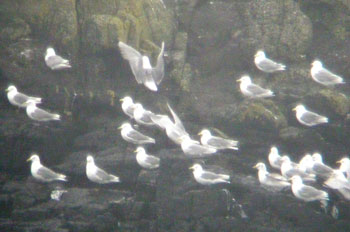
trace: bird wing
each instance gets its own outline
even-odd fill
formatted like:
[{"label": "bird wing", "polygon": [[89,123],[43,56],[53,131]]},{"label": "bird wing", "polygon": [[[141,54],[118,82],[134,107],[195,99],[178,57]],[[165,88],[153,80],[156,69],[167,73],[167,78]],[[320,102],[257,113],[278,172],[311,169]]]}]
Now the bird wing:
[{"label": "bird wing", "polygon": [[162,42],[162,45],[161,50],[159,54],[157,59],[157,63],[155,67],[152,71],[152,76],[155,82],[156,82],[158,86],[162,80],[164,76],[164,57],[163,59],[164,51],[164,42]]},{"label": "bird wing", "polygon": [[333,173],[333,169],[323,164],[318,163],[314,163],[313,167],[312,169],[318,174],[327,175],[331,175]]},{"label": "bird wing", "polygon": [[43,179],[50,180],[58,178],[61,175],[55,172],[50,169],[43,166],[38,169],[37,174],[43,178]]},{"label": "bird wing", "polygon": [[209,147],[203,146],[199,144],[193,143],[189,148],[190,151],[191,149],[191,153],[194,154],[210,154],[215,153],[214,149]]},{"label": "bird wing", "polygon": [[313,112],[308,111],[301,115],[300,120],[306,122],[304,123],[312,124],[319,121],[323,116],[320,115]]},{"label": "bird wing", "polygon": [[107,181],[111,179],[111,177],[108,173],[103,170],[99,168],[98,167],[95,174],[96,178],[97,178],[102,181]]},{"label": "bird wing", "polygon": [[167,102],[167,105],[173,117],[175,123],[175,127],[181,130],[187,134],[186,130],[185,129],[181,120],[173,110]]},{"label": "bird wing", "polygon": [[219,174],[213,173],[214,172],[204,171],[201,176],[201,178],[209,180],[221,179],[225,179]]},{"label": "bird wing", "polygon": [[208,141],[208,145],[215,147],[221,148],[223,147],[225,148],[233,146],[237,146],[237,143],[233,143],[236,141],[230,140],[229,140],[214,136],[212,136]]},{"label": "bird wing", "polygon": [[118,44],[121,54],[124,59],[128,60],[132,71],[136,79],[139,84],[143,83],[142,59],[142,55],[136,50],[130,46],[120,41]]},{"label": "bird wing", "polygon": [[314,198],[318,196],[320,196],[321,192],[321,191],[311,186],[307,186],[305,185],[303,186],[302,186],[299,192],[298,192],[301,197],[304,198],[308,199],[309,198]]},{"label": "bird wing", "polygon": [[35,119],[40,120],[45,119],[49,119],[53,118],[53,114],[50,113],[42,109],[38,108],[37,108],[32,112],[31,116]]},{"label": "bird wing", "polygon": [[267,72],[272,72],[277,70],[281,68],[282,65],[278,63],[274,62],[274,61],[267,58],[266,58],[262,60],[258,63],[258,64],[262,70],[266,71]]},{"label": "bird wing", "polygon": [[146,157],[145,161],[150,164],[153,165],[159,165],[160,159],[158,157],[152,156],[151,157],[150,155]]},{"label": "bird wing", "polygon": [[284,177],[276,173],[268,173],[267,176],[272,179],[278,181],[286,181],[288,180]]},{"label": "bird wing", "polygon": [[139,141],[144,140],[148,140],[153,139],[149,137],[145,135],[144,135],[141,133],[135,130],[131,130],[128,134],[128,137],[134,140]]},{"label": "bird wing", "polygon": [[265,94],[267,91],[268,93],[268,90],[263,88],[259,86],[254,84],[251,84],[247,86],[247,91],[248,91],[254,95],[258,95]]},{"label": "bird wing", "polygon": [[315,74],[315,78],[321,82],[338,82],[336,81],[342,82],[342,78],[339,76],[334,74],[326,69],[321,69]]},{"label": "bird wing", "polygon": [[15,94],[13,100],[19,104],[21,104],[21,105],[27,101],[27,99],[28,101],[30,97],[24,94],[18,92],[16,95]]},{"label": "bird wing", "polygon": [[148,123],[153,123],[152,118],[151,118],[154,114],[150,111],[144,111],[144,113],[140,119],[142,121]]},{"label": "bird wing", "polygon": [[46,60],[47,67],[48,65],[51,69],[55,69],[58,66],[62,64],[69,64],[69,61],[65,59],[64,60],[61,56],[55,55],[53,56],[48,57],[47,62]]}]

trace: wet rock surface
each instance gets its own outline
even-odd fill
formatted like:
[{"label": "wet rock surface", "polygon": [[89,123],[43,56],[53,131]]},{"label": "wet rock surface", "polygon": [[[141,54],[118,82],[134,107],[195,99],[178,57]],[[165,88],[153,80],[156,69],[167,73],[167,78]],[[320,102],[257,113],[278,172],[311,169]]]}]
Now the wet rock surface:
[{"label": "wet rock surface", "polygon": [[[335,167],[335,161],[349,153],[349,88],[347,84],[331,88],[321,86],[311,80],[309,64],[316,58],[321,59],[329,69],[344,77],[345,82],[349,82],[350,53],[348,20],[349,8],[346,1],[254,1],[216,1],[164,0],[165,6],[159,0],[106,0],[22,1],[5,0],[0,3],[0,86],[3,91],[10,83],[16,85],[21,92],[44,98],[41,107],[62,115],[61,122],[35,123],[26,116],[25,111],[9,104],[4,91],[0,97],[0,231],[275,231],[346,231],[350,229],[349,203],[330,190],[331,200],[326,214],[317,203],[304,203],[294,198],[291,191],[271,192],[259,186],[253,166],[259,161],[265,162],[271,145],[276,145],[294,160],[298,160],[307,152],[321,151],[325,163]],[[134,154],[135,146],[123,141],[117,128],[128,119],[121,110],[119,99],[128,94],[155,113],[169,114],[166,105],[167,101],[175,110],[192,136],[206,126],[217,134],[238,139],[241,145],[239,151],[221,151],[216,155],[197,162],[218,166],[231,176],[231,184],[221,184],[214,186],[201,186],[196,183],[189,169],[195,160],[190,159],[158,129],[139,126],[139,130],[155,138],[158,143],[147,147],[147,151],[161,158],[160,168],[156,170],[144,170],[138,166]],[[161,41],[166,41],[166,75],[158,93],[153,93],[136,83],[128,64],[121,58],[117,45],[120,39],[152,57],[152,64],[158,54]],[[43,164],[68,176],[69,182],[46,184],[37,182],[30,175],[29,165],[25,161],[33,151],[39,154]],[[254,82],[275,92],[276,98],[257,100],[243,98],[236,80],[244,73],[250,74]],[[291,110],[300,101],[311,109],[330,118],[330,124],[312,128],[300,126]],[[122,183],[99,185],[88,181],[85,172],[86,154],[93,154],[97,165],[108,172],[120,177]],[[273,58],[288,65],[287,71],[268,75],[257,70],[253,63],[253,56],[257,49],[263,49]],[[45,66],[43,57],[47,46],[54,46],[58,54],[71,60],[73,69],[54,73]],[[63,191],[59,200],[53,199],[56,192]],[[339,214],[332,213],[335,206]]]}]

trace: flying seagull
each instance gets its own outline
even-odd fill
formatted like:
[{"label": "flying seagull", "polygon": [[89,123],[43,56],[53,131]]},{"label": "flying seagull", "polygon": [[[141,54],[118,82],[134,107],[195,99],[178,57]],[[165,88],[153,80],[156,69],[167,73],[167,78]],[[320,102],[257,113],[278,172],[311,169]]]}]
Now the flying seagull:
[{"label": "flying seagull", "polygon": [[42,99],[41,98],[28,96],[22,93],[18,92],[16,87],[12,85],[6,89],[8,99],[11,104],[17,106],[21,108],[25,108],[28,104],[28,100],[32,100],[33,101],[37,104],[40,104]]},{"label": "flying seagull", "polygon": [[143,134],[137,131],[133,128],[132,127],[130,123],[124,123],[117,129],[121,129],[121,135],[123,139],[134,144],[140,144],[155,143],[155,141],[154,139]]},{"label": "flying seagull", "polygon": [[147,154],[144,148],[143,147],[139,147],[135,150],[136,154],[136,159],[138,164],[142,167],[148,169],[153,169],[158,168],[160,163],[160,159],[157,157]]},{"label": "flying seagull", "polygon": [[56,120],[60,120],[60,115],[57,114],[53,114],[46,111],[37,107],[36,104],[37,104],[36,102],[32,100],[28,100],[27,103],[26,112],[29,118],[36,121],[47,121]]},{"label": "flying seagull", "polygon": [[258,170],[258,177],[260,184],[271,189],[272,190],[282,190],[282,189],[291,185],[286,178],[276,173],[269,173],[266,169],[266,167],[264,163],[257,163],[253,168],[259,169]]},{"label": "flying seagull", "polygon": [[55,51],[53,48],[49,47],[48,49],[47,47],[45,58],[46,65],[52,70],[59,70],[71,68],[71,66],[69,62],[69,60],[65,59],[58,55],[56,55]]},{"label": "flying seagull", "polygon": [[296,117],[298,121],[302,124],[310,127],[313,126],[321,124],[328,123],[328,118],[326,117],[310,111],[306,110],[305,106],[304,106],[300,104],[294,108],[293,111],[296,111]]},{"label": "flying seagull", "polygon": [[31,173],[34,178],[40,181],[45,182],[51,182],[57,180],[63,181],[67,181],[66,176],[62,174],[57,173],[44,166],[40,163],[40,159],[38,155],[37,154],[33,154],[27,161],[31,161]]},{"label": "flying seagull", "polygon": [[158,89],[157,87],[161,82],[164,76],[164,61],[163,57],[164,51],[164,42],[162,42],[161,49],[160,53],[159,53],[156,66],[153,68],[150,63],[149,57],[141,55],[139,52],[130,46],[120,41],[118,44],[123,58],[129,61],[130,66],[138,84],[143,84],[149,89],[153,91],[157,91]]},{"label": "flying seagull", "polygon": [[239,82],[240,82],[240,89],[243,95],[252,98],[262,98],[271,97],[275,96],[273,92],[271,90],[265,89],[255,84],[253,84],[249,76],[245,75],[236,81]]},{"label": "flying seagull", "polygon": [[266,58],[264,51],[260,50],[259,49],[255,55],[255,59],[254,60],[256,67],[260,70],[264,72],[271,73],[278,71],[282,71],[285,70],[286,66],[284,64],[278,63],[270,59]]},{"label": "flying seagull", "polygon": [[120,181],[119,177],[106,173],[105,171],[96,166],[94,162],[94,158],[90,155],[87,156],[86,174],[89,180],[96,183],[103,184],[111,183],[116,182],[120,182]]},{"label": "flying seagull", "polygon": [[135,117],[134,116],[135,104],[133,103],[133,99],[131,97],[127,96],[125,97],[121,99],[120,98],[120,102],[122,102],[122,108],[123,112],[131,118]]},{"label": "flying seagull", "polygon": [[326,86],[330,86],[338,84],[343,84],[345,83],[341,77],[335,74],[324,68],[322,63],[320,62],[322,61],[315,60],[312,64],[311,72],[311,76],[313,80],[321,84]]},{"label": "flying seagull", "polygon": [[316,200],[320,201],[322,206],[325,208],[327,205],[327,201],[329,200],[327,192],[320,190],[317,189],[311,186],[305,185],[304,186],[303,181],[301,177],[297,175],[296,175],[291,178],[292,184],[292,191],[295,197],[302,200],[307,202]]},{"label": "flying seagull", "polygon": [[193,166],[188,169],[193,169],[193,174],[196,181],[201,184],[204,185],[209,185],[221,183],[230,183],[230,176],[228,175],[223,174],[219,174],[212,172],[204,170],[200,164],[194,164]]},{"label": "flying seagull", "polygon": [[216,136],[212,136],[209,130],[205,129],[204,129],[197,135],[201,135],[201,144],[207,146],[212,147],[219,150],[220,149],[229,149],[238,150],[238,141],[221,138]]}]

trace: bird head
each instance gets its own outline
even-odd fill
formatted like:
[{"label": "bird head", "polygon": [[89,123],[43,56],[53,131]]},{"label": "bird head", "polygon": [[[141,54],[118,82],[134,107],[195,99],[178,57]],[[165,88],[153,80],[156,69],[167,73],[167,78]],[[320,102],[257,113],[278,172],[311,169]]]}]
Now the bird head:
[{"label": "bird head", "polygon": [[52,47],[48,47],[46,51],[46,57],[55,56],[56,55],[55,51]]},{"label": "bird head", "polygon": [[293,184],[298,183],[302,183],[302,178],[300,176],[296,175],[293,176],[288,180],[292,181]]},{"label": "bird head", "polygon": [[312,67],[317,68],[322,68],[323,66],[324,65],[320,62],[322,61],[316,60],[314,61],[313,61],[312,65],[311,63]]},{"label": "bird head", "polygon": [[266,170],[266,167],[264,163],[260,162],[258,163],[254,166],[252,167],[259,170]]},{"label": "bird head", "polygon": [[117,128],[121,130],[122,129],[126,128],[131,127],[130,123],[126,122],[127,123],[123,123],[120,127]]},{"label": "bird head", "polygon": [[139,148],[138,146],[134,152],[136,153],[143,152],[144,154],[145,150],[143,147],[139,146]]},{"label": "bird head", "polygon": [[94,163],[94,159],[92,155],[88,155],[86,159],[87,161],[87,163]]},{"label": "bird head", "polygon": [[236,80],[236,82],[251,83],[251,80],[249,76],[247,75],[245,75],[240,78],[241,79]]},{"label": "bird head", "polygon": [[125,96],[125,97],[120,99],[119,101],[122,102],[128,102],[132,103],[133,101],[131,97],[127,96]]},{"label": "bird head", "polygon": [[203,129],[202,131],[197,134],[200,135],[207,136],[211,135],[210,131],[206,129]]},{"label": "bird head", "polygon": [[195,171],[198,170],[202,170],[202,169],[201,165],[196,163],[197,164],[195,164],[188,169],[193,170]]},{"label": "bird head", "polygon": [[301,111],[299,112],[303,112],[306,111],[305,107],[301,104],[298,105],[294,108],[292,110],[297,112]]},{"label": "bird head", "polygon": [[37,154],[33,154],[30,156],[31,157],[27,159],[27,162],[31,161],[34,162],[39,161],[40,163],[40,159],[38,155]]},{"label": "bird head", "polygon": [[266,57],[264,51],[262,50],[258,50],[254,57],[260,57],[265,58]]},{"label": "bird head", "polygon": [[16,87],[12,85],[11,85],[4,91],[8,92],[13,91],[17,91]]}]

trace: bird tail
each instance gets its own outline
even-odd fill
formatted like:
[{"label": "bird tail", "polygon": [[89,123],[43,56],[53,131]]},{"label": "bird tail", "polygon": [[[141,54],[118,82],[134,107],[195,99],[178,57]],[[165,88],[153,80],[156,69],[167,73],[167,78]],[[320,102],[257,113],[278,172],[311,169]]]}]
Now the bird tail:
[{"label": "bird tail", "polygon": [[149,142],[155,144],[156,143],[155,140],[156,139],[150,138],[149,137]]},{"label": "bird tail", "polygon": [[71,68],[71,65],[69,64],[69,60],[68,63],[62,63],[54,67],[54,69],[60,69]]},{"label": "bird tail", "polygon": [[321,118],[320,118],[319,122],[322,123],[328,123],[328,118],[327,117],[323,117]]},{"label": "bird tail", "polygon": [[60,120],[61,116],[58,114],[53,114],[53,120]]},{"label": "bird tail", "polygon": [[120,182],[120,181],[119,177],[113,176],[115,175],[110,175],[111,179],[111,182]]},{"label": "bird tail", "polygon": [[226,181],[230,182],[230,176],[229,175],[221,174],[220,173],[220,177]]},{"label": "bird tail", "polygon": [[278,69],[278,70],[282,71],[286,69],[286,66],[282,64],[281,63]]},{"label": "bird tail", "polygon": [[158,89],[156,83],[153,81],[147,81],[143,83],[145,84],[144,85],[149,89],[152,91],[157,91]]},{"label": "bird tail", "polygon": [[30,101],[31,100],[35,101],[36,104],[38,104],[42,103],[42,98],[34,97],[30,97]]},{"label": "bird tail", "polygon": [[61,173],[57,179],[63,181],[68,181],[67,178],[67,176],[62,174]]}]

